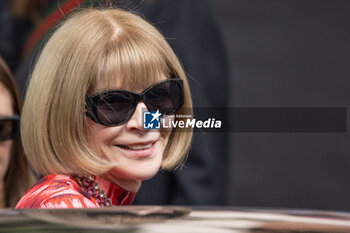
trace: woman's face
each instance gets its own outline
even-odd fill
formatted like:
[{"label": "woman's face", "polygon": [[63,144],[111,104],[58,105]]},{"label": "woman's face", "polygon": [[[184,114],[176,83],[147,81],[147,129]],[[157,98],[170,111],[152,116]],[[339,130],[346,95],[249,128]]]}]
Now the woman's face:
[{"label": "woman's face", "polygon": [[[152,178],[160,168],[163,157],[163,153],[167,144],[171,130],[143,130],[142,113],[146,107],[143,102],[139,102],[135,111],[131,118],[124,124],[117,126],[106,126],[96,123],[87,117],[88,139],[90,144],[96,152],[113,159],[118,165],[109,171],[106,178],[113,182],[118,184],[130,191],[137,191],[140,185],[142,180],[146,180]],[[139,90],[141,93],[143,90]]]},{"label": "woman's face", "polygon": [[[3,117],[13,116],[14,114],[13,108],[12,105],[12,101],[10,93],[2,83],[0,83],[0,118]],[[12,140],[7,140],[3,141],[0,141],[0,178],[2,181],[6,173],[8,167],[10,156],[11,147],[13,142]]]}]

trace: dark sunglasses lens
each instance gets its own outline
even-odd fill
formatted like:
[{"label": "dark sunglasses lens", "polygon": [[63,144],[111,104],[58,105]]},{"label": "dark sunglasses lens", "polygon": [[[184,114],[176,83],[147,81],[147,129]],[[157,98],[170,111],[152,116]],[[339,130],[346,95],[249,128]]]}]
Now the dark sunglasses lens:
[{"label": "dark sunglasses lens", "polygon": [[130,118],[133,112],[134,105],[135,99],[131,94],[125,92],[119,93],[121,92],[111,92],[100,98],[97,104],[97,116],[101,122],[107,125],[116,125],[121,123]]},{"label": "dark sunglasses lens", "polygon": [[182,106],[184,100],[184,96],[182,84],[180,80],[173,80],[161,83],[148,90],[146,94],[145,101],[147,106],[150,111],[155,111],[159,110],[161,113],[166,115],[174,113],[178,108]]},{"label": "dark sunglasses lens", "polygon": [[4,119],[0,120],[0,141],[9,140],[7,139],[12,139],[16,138],[19,134],[18,120],[7,119]]}]

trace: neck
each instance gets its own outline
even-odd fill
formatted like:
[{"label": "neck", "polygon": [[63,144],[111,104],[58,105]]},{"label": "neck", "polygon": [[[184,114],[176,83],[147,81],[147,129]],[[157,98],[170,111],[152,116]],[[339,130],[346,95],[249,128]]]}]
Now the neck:
[{"label": "neck", "polygon": [[124,189],[131,192],[136,193],[139,189],[141,185],[142,182],[137,180],[132,180],[116,177],[108,173],[107,173],[102,176],[102,178],[103,178],[110,182],[118,185]]}]

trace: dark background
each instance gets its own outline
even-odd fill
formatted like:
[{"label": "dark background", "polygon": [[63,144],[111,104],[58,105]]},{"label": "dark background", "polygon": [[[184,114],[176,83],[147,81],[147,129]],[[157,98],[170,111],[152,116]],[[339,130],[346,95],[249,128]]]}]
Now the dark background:
[{"label": "dark background", "polygon": [[[235,107],[349,107],[350,67],[350,1],[340,0],[263,0],[211,0],[212,6],[224,40],[229,60],[230,78],[230,106]],[[230,144],[229,157],[229,174],[227,204],[240,206],[285,207],[316,209],[350,210],[350,133],[231,133],[229,137]]]}]

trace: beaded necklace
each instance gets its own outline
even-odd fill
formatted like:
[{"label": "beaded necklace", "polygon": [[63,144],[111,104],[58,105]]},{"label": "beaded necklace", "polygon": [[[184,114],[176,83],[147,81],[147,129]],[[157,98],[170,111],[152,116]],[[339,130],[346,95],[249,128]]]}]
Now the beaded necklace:
[{"label": "beaded necklace", "polygon": [[99,185],[96,181],[95,183],[95,178],[92,176],[82,176],[78,175],[80,176],[74,176],[74,178],[77,182],[79,186],[83,188],[88,194],[94,198],[101,207],[108,207],[112,206],[112,202],[110,198],[106,197],[106,193],[102,190],[101,190]]}]

